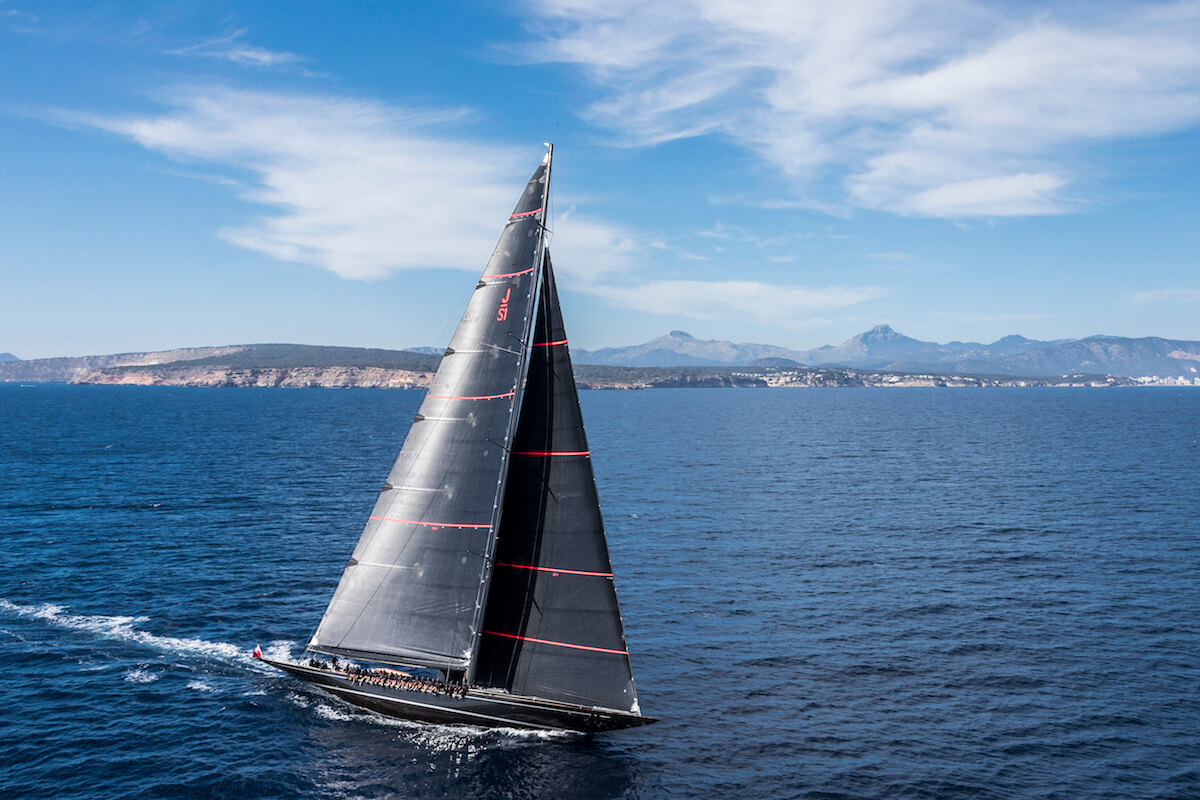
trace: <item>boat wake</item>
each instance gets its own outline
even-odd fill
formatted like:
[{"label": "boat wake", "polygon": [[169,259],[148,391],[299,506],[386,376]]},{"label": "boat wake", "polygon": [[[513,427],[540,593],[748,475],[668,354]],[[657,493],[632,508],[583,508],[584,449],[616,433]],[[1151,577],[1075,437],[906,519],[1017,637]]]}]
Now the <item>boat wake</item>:
[{"label": "boat wake", "polygon": [[[71,614],[65,605],[50,603],[23,605],[0,598],[0,613],[41,620],[59,628],[80,631],[147,647],[171,654],[202,657],[232,663],[272,675],[274,671],[251,656],[247,649],[229,643],[154,634],[137,627],[149,621],[147,616],[93,615]],[[301,695],[289,692],[286,698],[298,707],[308,710],[321,719],[343,722],[349,721],[402,730],[415,742],[434,749],[453,748],[468,744],[479,744],[488,739],[542,740],[567,738],[576,735],[569,731],[545,731],[510,728],[492,728],[437,725],[394,718],[332,702],[322,694]],[[277,661],[295,662],[296,644],[283,640],[268,643],[263,649],[265,656]],[[142,665],[127,671],[122,679],[129,683],[144,684],[156,681],[163,675]],[[195,678],[186,685],[189,690],[207,693],[219,690],[210,681]]]},{"label": "boat wake", "polygon": [[60,628],[85,631],[107,638],[111,638],[144,646],[170,653],[205,657],[231,661],[255,663],[247,650],[229,643],[158,635],[141,629],[137,626],[148,621],[149,617],[141,616],[81,615],[68,613],[66,606],[50,603],[31,605],[20,605],[0,598],[0,612],[39,619]]},{"label": "boat wake", "polygon": [[566,730],[537,730],[501,727],[485,727],[465,725],[444,725],[392,717],[343,703],[316,692],[297,693],[291,691],[285,696],[289,702],[321,719],[336,722],[355,722],[382,728],[395,729],[413,743],[435,750],[446,750],[508,740],[564,740],[580,736],[578,732]]}]

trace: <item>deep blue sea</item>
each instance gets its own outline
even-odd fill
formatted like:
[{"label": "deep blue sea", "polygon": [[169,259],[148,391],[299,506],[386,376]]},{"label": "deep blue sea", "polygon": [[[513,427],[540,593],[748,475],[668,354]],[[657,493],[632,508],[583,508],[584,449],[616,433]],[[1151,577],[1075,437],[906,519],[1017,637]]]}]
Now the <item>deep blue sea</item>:
[{"label": "deep blue sea", "polygon": [[252,646],[297,654],[321,615],[422,397],[419,391],[201,389],[0,385],[0,796],[39,798],[907,798],[1200,798],[1200,389],[840,389],[584,392],[582,398],[641,707],[663,723],[595,737],[425,726],[389,720],[341,704],[250,659]]}]

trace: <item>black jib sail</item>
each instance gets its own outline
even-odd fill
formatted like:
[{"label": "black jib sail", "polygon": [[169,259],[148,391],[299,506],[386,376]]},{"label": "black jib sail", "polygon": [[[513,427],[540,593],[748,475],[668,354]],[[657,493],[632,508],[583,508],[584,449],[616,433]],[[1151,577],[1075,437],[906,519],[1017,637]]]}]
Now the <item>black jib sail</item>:
[{"label": "black jib sail", "polygon": [[591,464],[551,263],[547,252],[522,406],[513,447],[474,682],[523,695],[570,703],[639,712]]},{"label": "black jib sail", "polygon": [[479,636],[490,551],[494,543],[526,361],[534,301],[544,248],[545,214],[551,157],[549,151],[518,201],[462,319],[334,595],[309,646],[316,651],[380,661],[464,671],[470,666]]}]

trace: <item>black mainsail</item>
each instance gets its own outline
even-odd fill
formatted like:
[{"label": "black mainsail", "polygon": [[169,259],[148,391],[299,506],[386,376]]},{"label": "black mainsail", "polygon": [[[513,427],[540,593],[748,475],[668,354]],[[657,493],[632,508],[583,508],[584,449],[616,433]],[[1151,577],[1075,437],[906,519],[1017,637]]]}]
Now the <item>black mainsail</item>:
[{"label": "black mainsail", "polygon": [[471,662],[480,622],[488,559],[497,521],[524,369],[532,312],[544,242],[544,222],[551,158],[549,151],[519,199],[472,297],[309,648],[323,653],[465,671]]},{"label": "black mainsail", "polygon": [[423,721],[599,731],[644,725],[657,720],[640,714],[614,585],[593,473],[546,238],[546,215],[552,146],[521,196],[487,265],[308,650],[354,659],[438,670],[446,681],[441,686],[391,671],[337,668],[312,659],[309,664],[263,659],[352,703],[395,716]]}]

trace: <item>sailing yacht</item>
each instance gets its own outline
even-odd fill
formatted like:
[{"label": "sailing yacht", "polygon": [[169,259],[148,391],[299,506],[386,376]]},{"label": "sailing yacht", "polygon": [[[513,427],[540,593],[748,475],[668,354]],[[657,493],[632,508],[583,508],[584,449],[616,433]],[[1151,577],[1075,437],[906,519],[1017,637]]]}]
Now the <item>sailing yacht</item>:
[{"label": "sailing yacht", "polygon": [[392,716],[433,723],[601,731],[644,725],[658,720],[640,713],[547,240],[547,212],[553,148],[550,144],[507,222],[324,615],[307,647],[315,655],[304,662],[262,660],[353,704]]}]

